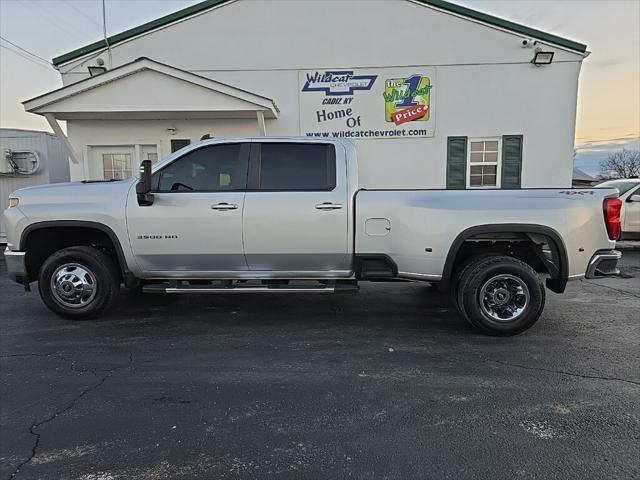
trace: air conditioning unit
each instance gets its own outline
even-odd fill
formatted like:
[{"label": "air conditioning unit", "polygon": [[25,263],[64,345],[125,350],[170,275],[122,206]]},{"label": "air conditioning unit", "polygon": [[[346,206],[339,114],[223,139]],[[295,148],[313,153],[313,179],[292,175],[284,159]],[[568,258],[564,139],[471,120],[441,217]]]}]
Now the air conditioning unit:
[{"label": "air conditioning unit", "polygon": [[40,158],[36,151],[32,150],[17,150],[5,149],[2,153],[0,160],[0,175],[33,175],[38,171],[40,164]]}]

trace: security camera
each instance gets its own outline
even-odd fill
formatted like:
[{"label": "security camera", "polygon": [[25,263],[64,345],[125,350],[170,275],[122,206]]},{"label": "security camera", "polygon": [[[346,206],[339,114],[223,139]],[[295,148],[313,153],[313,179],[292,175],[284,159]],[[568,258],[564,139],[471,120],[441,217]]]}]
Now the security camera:
[{"label": "security camera", "polygon": [[537,45],[538,42],[532,39],[522,39],[521,43],[521,47],[524,48],[531,48],[536,45]]}]

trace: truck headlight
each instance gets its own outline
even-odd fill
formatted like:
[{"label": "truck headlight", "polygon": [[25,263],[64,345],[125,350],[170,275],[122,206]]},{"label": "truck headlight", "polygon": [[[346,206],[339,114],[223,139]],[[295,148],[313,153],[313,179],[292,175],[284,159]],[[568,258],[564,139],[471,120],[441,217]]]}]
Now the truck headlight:
[{"label": "truck headlight", "polygon": [[17,207],[19,204],[19,199],[15,197],[10,197],[9,199],[8,208]]}]

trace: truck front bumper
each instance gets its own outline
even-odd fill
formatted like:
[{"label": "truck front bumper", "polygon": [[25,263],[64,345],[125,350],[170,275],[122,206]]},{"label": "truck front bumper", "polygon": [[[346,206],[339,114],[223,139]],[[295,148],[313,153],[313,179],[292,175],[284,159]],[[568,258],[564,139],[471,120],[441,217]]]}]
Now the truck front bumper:
[{"label": "truck front bumper", "polygon": [[21,284],[25,284],[27,281],[27,276],[25,258],[26,252],[12,251],[7,247],[4,253],[5,261],[9,278]]},{"label": "truck front bumper", "polygon": [[620,272],[616,265],[623,254],[619,251],[615,250],[604,250],[602,251],[598,251],[594,254],[589,263],[584,277],[588,279],[593,278],[619,275]]}]

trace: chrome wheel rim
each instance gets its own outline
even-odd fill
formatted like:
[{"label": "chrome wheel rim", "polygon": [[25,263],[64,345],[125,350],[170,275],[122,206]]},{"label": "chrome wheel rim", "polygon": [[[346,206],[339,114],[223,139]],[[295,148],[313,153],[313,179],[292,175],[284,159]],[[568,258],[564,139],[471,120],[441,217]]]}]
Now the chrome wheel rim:
[{"label": "chrome wheel rim", "polygon": [[53,298],[64,307],[73,308],[80,308],[85,306],[92,302],[96,295],[97,282],[95,276],[91,270],[85,266],[75,263],[68,263],[58,267],[51,278],[51,290]]},{"label": "chrome wheel rim", "polygon": [[514,320],[521,316],[529,305],[530,299],[529,289],[524,281],[516,276],[506,274],[502,274],[493,277],[486,281],[480,290],[479,299],[482,312],[492,320],[500,322],[509,322]]}]

